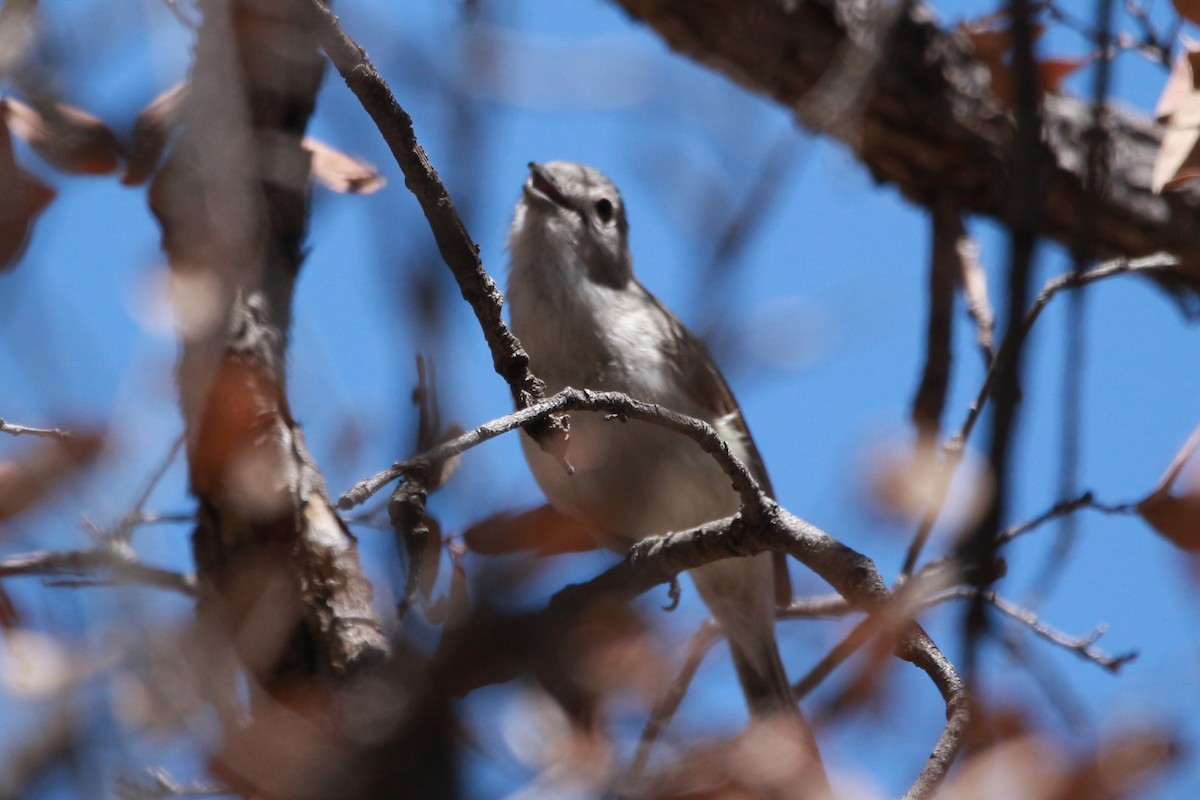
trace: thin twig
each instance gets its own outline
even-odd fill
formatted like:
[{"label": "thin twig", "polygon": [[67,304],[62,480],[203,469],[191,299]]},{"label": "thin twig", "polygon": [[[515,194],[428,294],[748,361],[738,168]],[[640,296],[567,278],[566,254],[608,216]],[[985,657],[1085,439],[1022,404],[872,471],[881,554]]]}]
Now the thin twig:
[{"label": "thin twig", "polygon": [[0,432],[7,433],[14,436],[28,435],[38,437],[65,439],[72,436],[71,431],[57,428],[41,428],[21,425],[10,423],[0,418]]},{"label": "thin twig", "polygon": [[1070,730],[1081,734],[1087,730],[1087,711],[1077,697],[1070,681],[1065,680],[1053,670],[1052,665],[1044,658],[1039,658],[1028,645],[1027,640],[1015,630],[1005,630],[997,637],[1009,656],[1029,674],[1041,690],[1048,704],[1057,710]]},{"label": "thin twig", "polygon": [[1049,521],[1072,514],[1083,508],[1091,508],[1106,514],[1136,514],[1136,503],[1129,503],[1110,505],[1096,501],[1091,491],[1087,491],[1078,496],[1057,502],[1046,511],[1034,518],[1006,529],[998,538],[998,544],[1003,545],[1034,530]]},{"label": "thin twig", "polygon": [[869,617],[860,622],[799,680],[793,684],[793,693],[798,700],[804,698],[838,667],[870,640],[879,631],[879,625]]},{"label": "thin twig", "polygon": [[[405,177],[405,183],[422,207],[443,259],[455,277],[463,297],[472,308],[480,324],[492,355],[494,370],[508,383],[517,409],[523,409],[545,398],[545,385],[529,370],[528,357],[501,317],[501,292],[484,269],[478,255],[479,249],[470,237],[445,187],[416,137],[412,119],[399,103],[362,48],[348,36],[331,10],[319,0],[310,0],[309,7],[314,16],[323,49],[376,125]],[[556,440],[566,432],[555,420],[539,418],[547,427],[543,430],[554,430]]]},{"label": "thin twig", "polygon": [[1047,282],[1027,312],[1020,329],[1007,331],[994,359],[960,428],[943,445],[942,477],[910,544],[900,574],[899,582],[904,582],[912,575],[924,547],[941,512],[952,477],[962,459],[962,453],[992,392],[996,374],[996,364],[1006,357],[1005,352],[1015,346],[1016,339],[1024,339],[1050,300],[1062,291],[1079,287],[1124,274],[1153,274],[1172,270],[1181,264],[1180,259],[1172,255],[1160,253],[1137,259],[1115,259],[1104,263],[1078,276],[1068,273],[1053,278]]},{"label": "thin twig", "polygon": [[1018,329],[1006,332],[996,357],[968,411],[967,415],[960,429],[945,446],[959,451],[970,436],[993,390],[996,377],[996,363],[1005,357],[1005,353],[1018,345],[1028,334],[1048,303],[1062,291],[1079,288],[1103,280],[1125,274],[1153,274],[1173,270],[1181,265],[1180,259],[1170,254],[1160,253],[1136,259],[1119,258],[1111,260],[1081,274],[1065,273],[1047,281],[1031,305]]},{"label": "thin twig", "polygon": [[720,640],[722,631],[716,620],[708,619],[698,629],[690,642],[684,664],[655,706],[644,726],[633,761],[620,783],[622,787],[621,795],[632,792],[642,778],[649,761],[651,751],[655,742],[672,720],[704,658],[716,642]]},{"label": "thin twig", "polygon": [[912,404],[911,417],[922,441],[935,442],[939,431],[952,369],[954,292],[956,277],[962,270],[958,263],[958,243],[965,234],[960,210],[953,198],[946,196],[934,205],[932,212],[932,242],[928,283],[929,305],[925,342],[925,361],[919,385]]},{"label": "thin twig", "polygon": [[1027,627],[1041,638],[1115,674],[1126,664],[1136,659],[1137,651],[1130,651],[1113,656],[1093,646],[1108,630],[1103,624],[1085,636],[1072,636],[1056,629],[1046,623],[1034,612],[1002,598],[993,591],[982,591],[970,586],[958,586],[944,591],[926,600],[925,607],[931,606],[955,599],[969,599],[987,603],[1012,619]]},{"label": "thin twig", "polygon": [[[112,539],[124,543],[131,539],[134,529],[139,525],[147,522],[149,516],[144,512],[144,508],[154,490],[167,472],[183,445],[185,437],[181,435],[175,439],[164,458],[148,478],[141,492],[130,509],[110,535]],[[155,517],[155,521],[163,521],[162,517]]]},{"label": "thin twig", "polygon": [[834,618],[843,616],[855,609],[841,595],[833,594],[810,597],[794,598],[786,608],[776,610],[777,619],[793,619]]},{"label": "thin twig", "polygon": [[196,595],[195,577],[147,565],[138,561],[129,548],[110,545],[103,545],[92,549],[65,551],[38,551],[12,556],[0,561],[0,578],[15,576],[67,576],[89,579],[108,574],[116,583],[144,585],[176,591],[189,596]]},{"label": "thin twig", "polygon": [[140,781],[124,777],[119,778],[115,790],[115,795],[123,800],[163,800],[180,797],[214,797],[239,794],[232,787],[213,784],[194,783],[190,784],[182,784],[163,769],[152,769],[146,771],[147,782]]},{"label": "thin twig", "polygon": [[494,438],[555,414],[566,411],[585,411],[603,413],[617,425],[629,419],[650,423],[677,432],[695,442],[713,457],[730,479],[732,487],[741,497],[743,512],[751,523],[757,523],[765,513],[765,497],[751,473],[714,429],[705,422],[657,405],[634,400],[624,394],[615,392],[597,392],[568,388],[543,401],[482,425],[407,461],[400,462],[360,482],[342,495],[338,502],[338,508],[348,509],[361,504],[384,486],[400,477],[419,477],[431,464],[451,458]]}]

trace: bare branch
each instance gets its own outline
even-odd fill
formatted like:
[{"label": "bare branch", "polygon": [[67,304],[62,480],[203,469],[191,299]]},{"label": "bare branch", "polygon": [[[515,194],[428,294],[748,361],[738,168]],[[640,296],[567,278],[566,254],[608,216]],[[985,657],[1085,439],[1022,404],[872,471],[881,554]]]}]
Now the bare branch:
[{"label": "bare branch", "polygon": [[66,439],[73,435],[70,431],[57,428],[42,428],[19,425],[8,422],[0,418],[0,432],[9,434],[15,436],[28,435],[38,437]]},{"label": "bare branch", "polygon": [[963,744],[970,719],[970,696],[954,668],[923,631],[919,631],[901,640],[896,649],[896,654],[926,672],[942,696],[947,708],[947,722],[917,780],[903,796],[903,800],[927,800],[935,795]]},{"label": "bare branch", "polygon": [[1131,503],[1114,505],[1103,504],[1095,500],[1091,491],[1069,499],[1060,501],[1034,519],[1013,526],[1001,533],[997,543],[1002,545],[1030,532],[1051,520],[1065,516],[1083,508],[1091,508],[1107,514],[1136,514],[1136,504]]},{"label": "bare branch", "polygon": [[947,196],[933,207],[932,242],[928,282],[929,306],[925,345],[925,362],[919,386],[915,395],[911,415],[919,436],[926,441],[936,441],[949,384],[952,364],[954,287],[956,277],[962,270],[958,263],[958,243],[965,235],[961,214],[955,201]]},{"label": "bare branch", "polygon": [[153,521],[158,522],[168,521],[165,517],[161,515],[151,517],[144,512],[144,508],[150,496],[169,468],[182,447],[185,437],[181,435],[175,439],[164,458],[148,478],[141,492],[131,508],[124,516],[119,524],[110,535],[113,539],[122,542],[128,542],[132,536],[133,530],[139,525]]},{"label": "bare branch", "polygon": [[[1010,187],[1028,165],[1013,160],[1014,120],[996,102],[987,70],[962,38],[940,28],[935,11],[919,0],[903,3],[885,42],[878,42],[879,5],[863,0],[839,0],[829,3],[806,0],[745,0],[734,8],[716,0],[616,0],[630,15],[652,27],[671,47],[796,112],[802,123],[809,94],[819,93],[826,75],[846,60],[879,58],[852,124],[824,129],[847,144],[877,182],[893,183],[907,199],[928,206],[950,187],[962,198],[964,211],[1007,221],[1013,209],[1007,205]],[[1083,225],[1094,225],[1096,254],[1105,258],[1170,250],[1182,256],[1177,267],[1150,274],[1166,286],[1196,285],[1200,261],[1200,213],[1195,202],[1155,196],[1148,182],[1163,130],[1152,119],[1118,108],[1108,107],[1103,124],[1116,156],[1091,223],[1082,214],[1088,160],[1084,151],[1093,119],[1089,103],[1071,97],[1048,95],[1042,105],[1043,134],[1038,154],[1049,167],[1041,190],[1044,212],[1034,220],[1036,234],[1073,247]]]},{"label": "bare branch", "polygon": [[449,459],[494,438],[555,414],[566,411],[586,411],[602,413],[620,425],[630,419],[646,422],[677,432],[695,442],[713,457],[729,477],[733,488],[741,496],[743,512],[756,521],[766,512],[762,490],[745,465],[734,455],[726,441],[706,422],[679,413],[658,405],[634,400],[619,392],[598,392],[568,388],[548,399],[482,425],[407,461],[400,462],[360,482],[343,494],[337,503],[340,509],[349,509],[362,503],[384,486],[401,476],[419,481],[431,464]]},{"label": "bare branch", "polygon": [[322,47],[347,84],[375,123],[405,176],[405,184],[418,200],[428,220],[442,257],[457,281],[462,295],[477,316],[492,355],[494,369],[508,384],[517,408],[522,409],[544,399],[546,386],[529,371],[528,357],[501,317],[502,294],[484,269],[478,255],[479,249],[470,237],[446,189],[415,135],[412,119],[400,105],[361,47],[346,34],[335,15],[320,0],[310,0],[310,8],[318,27]]},{"label": "bare branch", "polygon": [[798,699],[805,697],[847,659],[873,638],[879,629],[875,621],[869,617],[861,621],[798,681],[793,684],[793,692]]},{"label": "bare branch", "polygon": [[620,783],[624,788],[622,794],[633,790],[644,775],[653,745],[662,732],[669,725],[684,697],[701,663],[714,644],[722,638],[721,626],[714,619],[707,619],[691,639],[683,665],[653,709],[644,726],[633,761]]},{"label": "bare branch", "polygon": [[827,581],[852,605],[872,615],[869,624],[898,633],[897,656],[916,665],[931,677],[947,705],[948,721],[928,762],[905,797],[920,800],[933,796],[962,745],[969,716],[967,694],[958,673],[927,635],[907,615],[905,602],[895,603],[872,561],[766,499],[768,512],[762,525],[750,524],[739,515],[710,523],[691,530],[649,539],[634,546],[624,561],[586,583],[566,587],[552,598],[547,614],[573,616],[602,596],[625,601],[686,570],[726,557],[753,555],[770,550],[784,549]]},{"label": "bare branch", "polygon": [[928,598],[924,605],[931,606],[954,599],[978,599],[991,605],[1007,616],[1032,630],[1035,634],[1049,642],[1074,653],[1084,660],[1094,663],[1115,674],[1126,664],[1138,658],[1135,650],[1112,656],[1093,646],[1107,631],[1107,626],[1101,625],[1087,635],[1076,637],[1059,631],[1041,620],[1036,613],[1008,601],[991,591],[980,591],[974,587],[958,586],[944,591]]},{"label": "bare branch", "polygon": [[962,425],[943,445],[942,478],[908,549],[900,576],[901,582],[911,576],[922,551],[940,514],[951,479],[961,460],[965,443],[970,437],[992,391],[996,376],[996,364],[1006,357],[1005,352],[1014,347],[1027,335],[1050,300],[1064,290],[1076,288],[1120,275],[1138,273],[1154,275],[1169,272],[1181,263],[1176,256],[1162,253],[1138,259],[1114,259],[1081,274],[1067,273],[1048,280],[1026,314],[1023,323],[1018,329],[1007,332]]},{"label": "bare branch", "polygon": [[172,590],[191,596],[196,594],[195,576],[181,574],[144,564],[128,548],[113,546],[101,546],[92,549],[65,551],[38,551],[12,556],[0,561],[0,578],[15,576],[71,576],[88,579],[107,576],[116,584],[137,584]]}]

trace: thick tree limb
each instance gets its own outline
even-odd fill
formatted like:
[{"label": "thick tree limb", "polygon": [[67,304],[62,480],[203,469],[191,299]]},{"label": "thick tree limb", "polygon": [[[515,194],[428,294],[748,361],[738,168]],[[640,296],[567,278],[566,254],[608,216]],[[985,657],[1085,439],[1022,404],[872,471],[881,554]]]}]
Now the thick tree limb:
[{"label": "thick tree limb", "polygon": [[[798,112],[802,122],[845,141],[878,181],[895,185],[908,200],[930,207],[947,191],[959,199],[964,210],[1009,222],[1010,179],[1018,172],[1012,160],[1013,119],[995,102],[986,68],[974,58],[967,40],[941,29],[930,8],[919,0],[901,4],[889,31],[880,31],[885,7],[870,0],[746,0],[736,4],[721,0],[616,0],[630,15],[654,28],[671,47]],[[1156,196],[1150,190],[1150,173],[1163,132],[1150,118],[1111,106],[1104,116],[1104,132],[1112,150],[1111,171],[1099,197],[1085,203],[1091,110],[1086,102],[1070,97],[1048,96],[1042,109],[1043,213],[1034,221],[1036,234],[1072,247],[1093,233],[1096,257],[1139,256],[1165,250],[1180,256],[1180,269],[1153,277],[1170,288],[1200,288],[1200,204],[1182,196]],[[845,73],[870,68],[869,80],[852,82],[866,96],[828,96],[848,120],[810,113],[815,92],[826,95]],[[1092,209],[1093,219],[1083,219],[1084,209]]]},{"label": "thick tree limb", "polygon": [[386,656],[388,645],[371,605],[371,588],[361,571],[355,541],[332,508],[318,469],[287,406],[285,363],[294,286],[301,266],[307,221],[310,157],[300,144],[324,69],[309,16],[285,0],[202,0],[196,57],[174,147],[150,186],[151,205],[161,224],[175,284],[182,343],[178,376],[185,425],[190,484],[199,504],[194,540],[202,613],[230,634],[251,672],[268,687],[281,687],[290,677],[341,676]]}]

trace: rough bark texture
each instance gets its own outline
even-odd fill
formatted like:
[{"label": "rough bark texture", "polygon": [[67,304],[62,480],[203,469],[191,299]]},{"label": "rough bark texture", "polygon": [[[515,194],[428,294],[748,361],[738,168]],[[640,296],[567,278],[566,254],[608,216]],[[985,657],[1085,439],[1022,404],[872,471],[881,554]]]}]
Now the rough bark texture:
[{"label": "rough bark texture", "polygon": [[[894,184],[909,200],[930,207],[942,196],[953,195],[964,210],[1007,221],[1014,122],[994,98],[986,68],[974,58],[968,40],[941,29],[929,7],[917,0],[896,6],[858,0],[616,0],[630,15],[652,27],[673,48],[794,110],[803,125],[845,141],[878,182]],[[1074,248],[1084,236],[1094,236],[1097,257],[1138,256],[1168,249],[1183,260],[1178,275],[1156,275],[1160,283],[1180,289],[1200,286],[1200,205],[1185,196],[1155,196],[1150,189],[1151,171],[1163,131],[1150,118],[1111,106],[1105,118],[1112,161],[1102,198],[1084,203],[1090,109],[1085,102],[1066,96],[1048,96],[1043,110],[1042,153],[1047,165],[1036,233]],[[1082,209],[1092,209],[1098,218],[1089,225],[1081,224]]]},{"label": "rough bark texture", "polygon": [[360,570],[356,544],[328,501],[323,480],[287,407],[285,366],[293,287],[303,259],[302,243],[307,223],[309,158],[300,145],[323,70],[314,33],[296,4],[277,0],[202,0],[203,18],[182,126],[170,156],[152,183],[151,204],[163,228],[163,243],[170,260],[182,337],[178,379],[186,429],[191,488],[200,505],[193,541],[198,571],[201,609],[231,635],[243,663],[268,687],[279,687],[295,676],[338,676],[384,657],[388,647],[371,607],[371,589]]}]

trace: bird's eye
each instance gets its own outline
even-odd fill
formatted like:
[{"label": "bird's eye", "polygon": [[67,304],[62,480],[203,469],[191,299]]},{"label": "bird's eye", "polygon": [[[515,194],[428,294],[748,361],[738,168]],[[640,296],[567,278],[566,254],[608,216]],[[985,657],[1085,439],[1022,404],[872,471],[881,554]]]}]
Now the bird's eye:
[{"label": "bird's eye", "polygon": [[612,202],[607,198],[599,198],[594,205],[598,218],[604,223],[609,223],[612,219],[614,210]]}]

